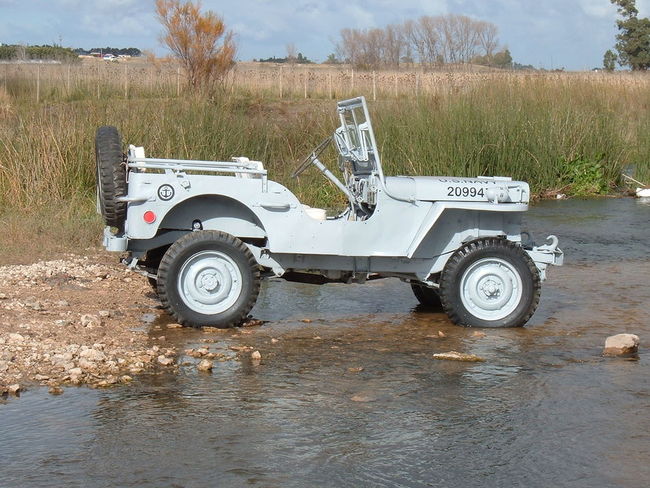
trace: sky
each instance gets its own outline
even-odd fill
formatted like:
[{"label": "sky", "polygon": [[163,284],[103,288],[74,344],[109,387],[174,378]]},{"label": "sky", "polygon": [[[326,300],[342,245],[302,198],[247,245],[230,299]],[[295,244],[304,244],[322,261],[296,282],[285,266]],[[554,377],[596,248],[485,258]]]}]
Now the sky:
[{"label": "sky", "polygon": [[[498,27],[501,44],[507,46],[516,62],[549,69],[581,70],[601,66],[604,52],[615,44],[617,9],[607,0],[312,0],[203,0],[202,6],[219,14],[236,36],[239,60],[286,55],[286,44],[293,43],[298,52],[315,61],[324,61],[335,49],[334,45],[341,28],[371,28],[418,18],[423,15],[460,14],[494,23]],[[154,51],[159,55],[167,54],[158,39],[162,29],[155,16],[153,0],[0,0],[0,43],[47,44],[57,43],[70,47],[135,47]],[[641,16],[650,16],[650,0],[636,0]]]}]

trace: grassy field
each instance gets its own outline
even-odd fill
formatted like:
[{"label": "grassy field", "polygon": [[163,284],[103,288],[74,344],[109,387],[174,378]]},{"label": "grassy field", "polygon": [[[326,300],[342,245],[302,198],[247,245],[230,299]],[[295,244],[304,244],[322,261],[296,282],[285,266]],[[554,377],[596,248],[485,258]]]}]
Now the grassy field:
[{"label": "grassy field", "polygon": [[[225,160],[241,154],[264,162],[272,179],[285,184],[307,204],[331,207],[341,196],[314,171],[294,181],[288,177],[295,164],[334,129],[337,120],[329,91],[305,99],[300,93],[289,99],[264,87],[230,85],[208,97],[193,97],[178,91],[173,78],[164,83],[141,85],[116,80],[95,86],[66,80],[42,77],[38,104],[34,96],[34,79],[18,72],[5,72],[4,80],[0,74],[0,225],[10,230],[3,239],[4,248],[43,247],[33,235],[65,245],[85,246],[98,236],[101,225],[94,212],[94,132],[97,126],[108,124],[119,127],[126,142],[143,145],[151,156]],[[386,174],[455,175],[459,176],[506,175],[528,181],[536,195],[589,195],[613,193],[619,190],[623,170],[641,181],[650,181],[650,78],[644,76],[588,74],[550,74],[546,76],[448,73],[434,92],[421,89],[419,95],[391,91],[393,85],[374,91],[387,96],[377,97],[360,85],[358,93],[368,97]]]}]

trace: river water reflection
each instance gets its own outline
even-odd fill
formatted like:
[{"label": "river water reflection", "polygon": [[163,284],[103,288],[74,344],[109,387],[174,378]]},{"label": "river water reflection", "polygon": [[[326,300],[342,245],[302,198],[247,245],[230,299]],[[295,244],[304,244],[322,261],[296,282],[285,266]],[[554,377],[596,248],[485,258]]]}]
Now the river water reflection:
[{"label": "river water reflection", "polygon": [[[621,332],[637,333],[646,349],[650,343],[649,259],[650,207],[632,199],[545,201],[530,210],[527,225],[540,242],[547,233],[556,233],[566,254],[566,266],[550,270],[539,309],[525,329],[485,330],[485,338],[450,324],[444,315],[419,310],[408,286],[393,279],[360,286],[329,285],[320,287],[275,282],[265,287],[253,315],[269,322],[258,328],[222,333],[166,329],[165,334],[183,350],[211,337],[213,350],[246,343],[261,351],[263,360],[217,363],[211,375],[197,373],[194,366],[181,367],[177,375],[144,376],[131,386],[105,390],[68,388],[63,396],[49,396],[45,389],[34,389],[0,406],[0,486],[265,486],[408,486],[645,487],[650,485],[650,388],[650,359],[644,348],[638,362],[600,357],[605,336]],[[487,359],[482,364],[434,361],[431,354],[451,350],[475,353]]]}]

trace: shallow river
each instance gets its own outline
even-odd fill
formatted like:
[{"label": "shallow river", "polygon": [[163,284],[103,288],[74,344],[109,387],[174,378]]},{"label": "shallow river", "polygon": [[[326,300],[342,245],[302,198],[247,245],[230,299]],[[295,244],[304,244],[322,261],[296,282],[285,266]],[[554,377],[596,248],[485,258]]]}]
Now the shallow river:
[{"label": "shallow river", "polygon": [[[130,386],[104,390],[67,388],[62,396],[50,396],[45,388],[35,388],[0,405],[0,487],[49,486],[179,486],[288,486],[611,487],[650,487],[650,266],[650,206],[631,199],[545,201],[530,210],[526,222],[539,244],[547,233],[556,233],[566,254],[566,266],[550,270],[538,311],[524,329],[485,330],[486,337],[473,336],[474,330],[452,326],[443,315],[419,310],[408,286],[393,279],[361,286],[329,285],[320,287],[276,282],[266,284],[253,316],[268,321],[263,327],[212,334],[191,330],[151,330],[152,335],[163,333],[182,349],[201,345],[204,338],[215,338],[214,351],[235,344],[251,344],[264,356],[258,365],[249,361],[216,363],[212,375],[197,372],[194,366],[181,367],[177,375],[143,376]],[[601,358],[605,337],[622,331],[639,334],[642,348],[639,361]],[[487,359],[482,364],[434,361],[431,354],[451,350],[475,353]]]}]

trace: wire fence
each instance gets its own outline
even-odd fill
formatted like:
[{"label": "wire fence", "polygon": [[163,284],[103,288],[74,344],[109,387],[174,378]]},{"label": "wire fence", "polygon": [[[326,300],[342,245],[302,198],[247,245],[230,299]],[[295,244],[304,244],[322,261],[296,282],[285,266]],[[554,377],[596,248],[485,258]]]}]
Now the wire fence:
[{"label": "wire fence", "polygon": [[[479,84],[496,83],[524,84],[536,79],[567,84],[573,81],[587,81],[597,84],[618,84],[646,89],[650,86],[650,76],[639,73],[480,71],[459,69],[443,71],[426,72],[415,69],[395,71],[361,71],[343,66],[301,65],[269,65],[242,63],[229,72],[219,85],[219,90],[236,91],[271,99],[336,99],[362,95],[371,100],[392,99],[403,97],[434,96],[466,91]],[[189,88],[184,70],[174,65],[137,62],[115,62],[97,61],[74,64],[12,63],[0,64],[0,87],[10,96],[37,101],[114,98],[179,97],[191,95],[193,91]]]}]

